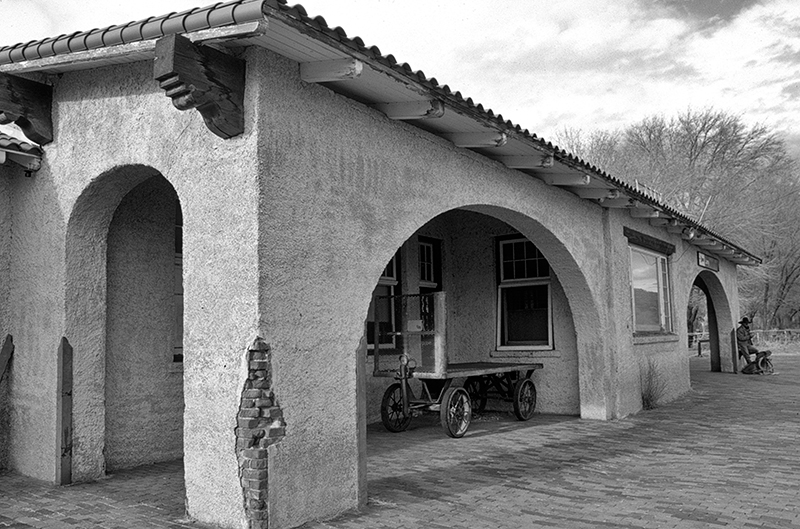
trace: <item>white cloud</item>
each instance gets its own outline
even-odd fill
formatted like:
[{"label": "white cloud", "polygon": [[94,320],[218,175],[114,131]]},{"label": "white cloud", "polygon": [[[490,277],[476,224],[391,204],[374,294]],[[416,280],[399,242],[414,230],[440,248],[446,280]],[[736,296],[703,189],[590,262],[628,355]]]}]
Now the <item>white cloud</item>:
[{"label": "white cloud", "polygon": [[[671,1],[503,0],[463,0],[457,3],[446,0],[299,0],[311,16],[322,15],[330,26],[342,26],[350,37],[357,37],[419,70],[517,123],[548,138],[565,125],[584,129],[621,127],[655,113],[673,114],[687,109],[710,106],[743,115],[748,122],[764,122],[786,131],[787,137],[800,139],[800,4],[794,0],[770,0],[724,4],[714,1],[693,0],[692,4]],[[0,0],[0,19],[4,20],[3,40],[7,44],[115,24],[194,7],[196,0],[54,2],[50,0]],[[728,9],[716,17],[710,9]]]}]

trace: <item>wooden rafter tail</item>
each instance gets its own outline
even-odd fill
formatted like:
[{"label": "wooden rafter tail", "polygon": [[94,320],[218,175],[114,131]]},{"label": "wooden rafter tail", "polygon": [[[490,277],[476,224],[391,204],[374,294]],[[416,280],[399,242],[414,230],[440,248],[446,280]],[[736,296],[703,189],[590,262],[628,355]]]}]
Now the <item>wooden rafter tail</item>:
[{"label": "wooden rafter tail", "polygon": [[52,87],[48,85],[20,77],[0,72],[0,124],[8,124],[13,123],[20,127],[28,139],[43,146],[53,141],[53,130],[51,114],[52,104]]},{"label": "wooden rafter tail", "polygon": [[244,103],[245,61],[231,56],[210,47],[192,43],[189,39],[178,35],[171,35],[157,40],[155,52],[154,77],[172,100],[175,107],[180,110],[196,109],[201,114],[207,127],[215,134],[224,139],[228,139],[244,133]]}]

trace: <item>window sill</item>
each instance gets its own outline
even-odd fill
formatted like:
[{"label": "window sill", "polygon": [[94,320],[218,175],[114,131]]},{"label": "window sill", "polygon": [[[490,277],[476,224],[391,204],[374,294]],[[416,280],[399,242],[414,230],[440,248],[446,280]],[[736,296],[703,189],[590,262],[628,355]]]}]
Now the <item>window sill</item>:
[{"label": "window sill", "polygon": [[679,342],[679,336],[673,333],[634,333],[633,338],[634,345],[657,343]]},{"label": "window sill", "polygon": [[561,352],[556,350],[496,350],[490,352],[490,357],[495,358],[561,358]]}]

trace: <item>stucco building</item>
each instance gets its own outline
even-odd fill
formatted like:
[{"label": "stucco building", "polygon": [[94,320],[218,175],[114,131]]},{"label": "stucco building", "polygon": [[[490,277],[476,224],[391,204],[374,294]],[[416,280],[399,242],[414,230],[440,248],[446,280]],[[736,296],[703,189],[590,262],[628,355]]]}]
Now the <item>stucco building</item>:
[{"label": "stucco building", "polygon": [[736,370],[731,333],[738,316],[736,266],[758,264],[757,257],[643,192],[573,156],[372,47],[279,0],[238,0],[224,4],[0,49],[0,117],[21,126],[31,143],[0,136],[0,291],[0,338],[5,338],[0,387],[0,465],[54,483],[94,479],[109,470],[184,457],[188,515],[224,527],[289,527],[362,505],[366,499],[366,425],[380,417],[377,405],[387,380],[371,377],[374,342],[364,331],[373,324],[395,331],[416,317],[372,297],[442,291],[446,296],[448,354],[463,359],[537,362],[538,411],[607,421],[641,411],[641,371],[651,364],[666,383],[665,401],[689,391],[685,310],[692,285],[699,285],[708,297],[713,370]]}]

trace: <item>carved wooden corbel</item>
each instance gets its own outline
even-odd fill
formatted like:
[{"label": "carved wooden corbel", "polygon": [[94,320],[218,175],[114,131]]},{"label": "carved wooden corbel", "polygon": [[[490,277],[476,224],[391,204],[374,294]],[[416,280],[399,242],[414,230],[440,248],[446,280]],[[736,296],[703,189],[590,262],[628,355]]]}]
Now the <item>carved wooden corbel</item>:
[{"label": "carved wooden corbel", "polygon": [[244,129],[244,105],[245,61],[231,56],[210,47],[192,43],[189,39],[178,35],[171,35],[157,40],[155,52],[154,77],[172,100],[175,107],[180,110],[197,109],[212,132],[223,139],[228,139],[243,133]]},{"label": "carved wooden corbel", "polygon": [[0,72],[0,124],[8,124],[13,123],[20,127],[28,139],[40,145],[44,145],[53,141],[53,131],[51,115],[52,101],[52,86]]}]

